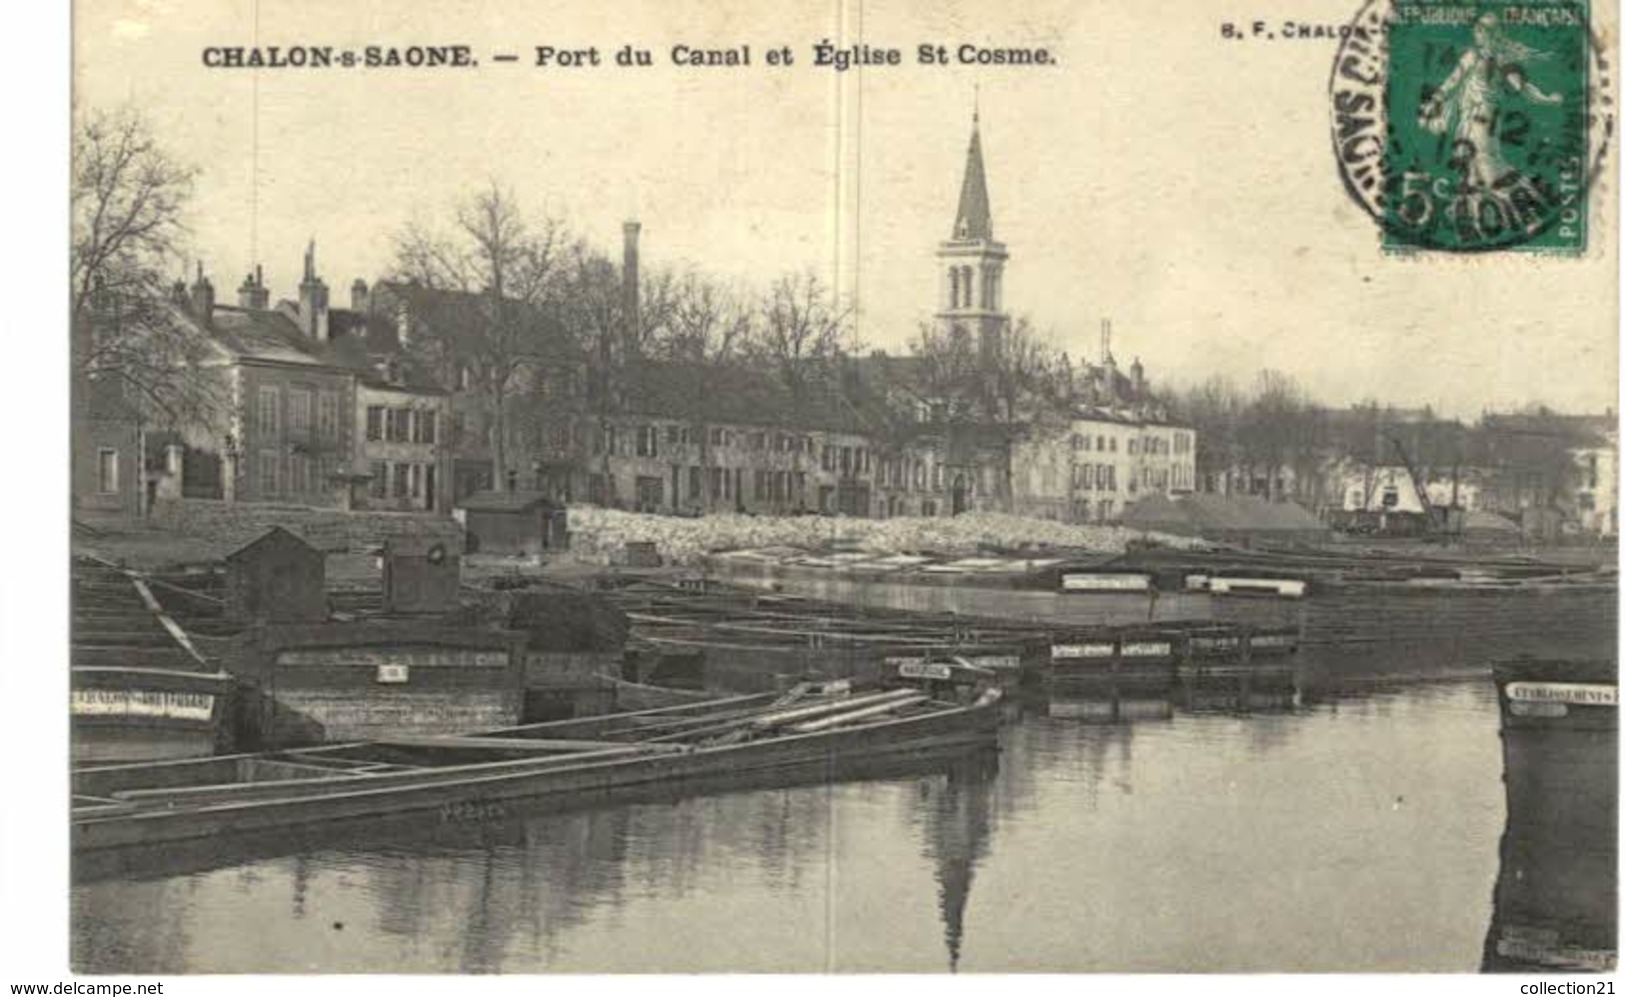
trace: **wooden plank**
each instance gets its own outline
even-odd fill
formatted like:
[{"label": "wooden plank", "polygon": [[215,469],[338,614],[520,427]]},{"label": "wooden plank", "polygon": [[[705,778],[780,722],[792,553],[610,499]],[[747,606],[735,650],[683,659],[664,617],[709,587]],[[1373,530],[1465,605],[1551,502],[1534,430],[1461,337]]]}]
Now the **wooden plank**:
[{"label": "wooden plank", "polygon": [[927,702],[930,698],[923,694],[917,694],[908,697],[846,712],[839,713],[792,726],[790,730],[799,733],[811,733],[847,724],[856,721],[893,713],[901,709]]},{"label": "wooden plank", "polygon": [[[401,737],[382,740],[378,744],[389,747],[504,750],[566,753],[595,751],[613,748],[617,749],[642,748],[646,746],[624,742],[566,739],[551,739],[506,737],[454,736],[426,736],[422,737]],[[679,747],[660,745],[645,748],[651,751],[681,751]]]}]

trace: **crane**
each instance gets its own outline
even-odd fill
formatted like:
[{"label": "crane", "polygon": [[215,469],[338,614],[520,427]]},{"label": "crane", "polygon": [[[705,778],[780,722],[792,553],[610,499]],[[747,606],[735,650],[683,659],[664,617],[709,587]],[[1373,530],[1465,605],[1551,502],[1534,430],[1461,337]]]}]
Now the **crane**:
[{"label": "crane", "polygon": [[1390,434],[1389,438],[1409,475],[1423,512],[1427,518],[1430,535],[1443,535],[1448,527],[1449,512],[1434,505],[1428,497],[1426,486],[1420,471],[1411,459],[1403,443],[1397,434]]}]

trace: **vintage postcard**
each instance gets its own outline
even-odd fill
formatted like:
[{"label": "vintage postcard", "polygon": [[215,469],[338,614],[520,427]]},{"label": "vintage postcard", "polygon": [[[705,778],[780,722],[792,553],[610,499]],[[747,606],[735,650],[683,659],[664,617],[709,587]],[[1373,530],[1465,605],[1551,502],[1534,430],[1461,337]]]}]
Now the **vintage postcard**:
[{"label": "vintage postcard", "polygon": [[1617,956],[1618,4],[1599,0],[1035,0],[1030,3],[694,0],[76,0],[70,203],[71,633],[65,686],[71,797],[47,803],[71,844],[69,973],[158,979],[193,974],[1614,972]]}]

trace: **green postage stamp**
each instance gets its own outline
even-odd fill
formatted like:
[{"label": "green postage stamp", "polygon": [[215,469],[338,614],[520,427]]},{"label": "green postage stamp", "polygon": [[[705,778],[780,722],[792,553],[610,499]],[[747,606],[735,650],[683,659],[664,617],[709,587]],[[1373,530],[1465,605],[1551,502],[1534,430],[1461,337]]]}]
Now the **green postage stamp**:
[{"label": "green postage stamp", "polygon": [[1605,61],[1592,31],[1587,0],[1371,0],[1345,32],[1331,76],[1333,145],[1347,191],[1379,224],[1386,249],[1473,252],[1513,249],[1564,254],[1583,254],[1588,236],[1587,196],[1612,133],[1611,101]]}]

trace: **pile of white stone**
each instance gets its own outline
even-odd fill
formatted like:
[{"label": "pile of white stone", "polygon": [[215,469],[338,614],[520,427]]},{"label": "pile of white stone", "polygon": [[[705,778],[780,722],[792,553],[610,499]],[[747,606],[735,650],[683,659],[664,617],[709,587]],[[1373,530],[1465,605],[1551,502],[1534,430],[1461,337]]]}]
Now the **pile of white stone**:
[{"label": "pile of white stone", "polygon": [[881,553],[967,555],[989,550],[1016,551],[1053,550],[1100,553],[1121,553],[1131,539],[1149,539],[1169,547],[1190,548],[1202,543],[1193,539],[1133,530],[1119,526],[1070,524],[979,511],[949,518],[897,518],[886,520],[815,516],[771,517],[722,514],[691,518],[632,513],[582,505],[569,508],[571,550],[579,559],[599,563],[621,563],[628,545],[652,543],[666,564],[695,565],[706,555],[720,551],[779,547],[824,550],[836,547]]}]

